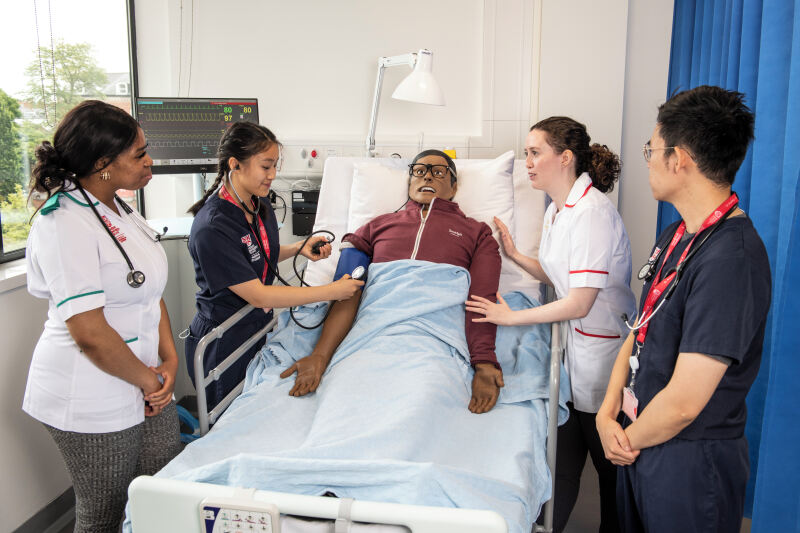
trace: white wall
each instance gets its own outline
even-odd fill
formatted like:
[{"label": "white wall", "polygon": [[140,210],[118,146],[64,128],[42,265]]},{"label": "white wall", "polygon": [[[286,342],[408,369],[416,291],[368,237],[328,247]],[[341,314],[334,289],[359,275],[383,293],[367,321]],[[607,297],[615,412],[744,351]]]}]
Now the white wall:
[{"label": "white wall", "polygon": [[642,146],[650,137],[655,126],[658,106],[666,100],[673,10],[673,0],[660,0],[648,2],[631,2],[628,21],[624,108],[623,113],[622,157],[623,165],[620,183],[620,198],[619,209],[631,241],[633,264],[633,277],[631,286],[638,299],[643,283],[635,277],[640,266],[646,262],[656,238],[657,203],[653,198],[649,187],[647,167],[642,155]]},{"label": "white wall", "polygon": [[58,450],[43,425],[20,410],[33,349],[42,331],[47,312],[47,302],[30,296],[24,285],[20,286],[18,277],[15,283],[4,281],[0,287],[0,337],[3,347],[0,359],[0,463],[2,478],[0,485],[0,531],[13,531],[43,507],[59,496],[72,485]]}]

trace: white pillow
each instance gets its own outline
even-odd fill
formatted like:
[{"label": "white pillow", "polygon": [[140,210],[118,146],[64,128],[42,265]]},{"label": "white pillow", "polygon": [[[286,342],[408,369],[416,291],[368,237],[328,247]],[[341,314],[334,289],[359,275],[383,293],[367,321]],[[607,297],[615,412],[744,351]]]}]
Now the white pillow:
[{"label": "white pillow", "polygon": [[509,151],[492,160],[457,160],[456,164],[458,172],[458,187],[454,200],[467,216],[489,225],[493,230],[494,238],[499,239],[498,231],[493,221],[495,215],[508,226],[510,233],[514,235],[515,226],[514,221],[514,188],[513,177],[514,151]]},{"label": "white pillow", "polygon": [[[514,153],[510,151],[493,160],[456,160],[458,175],[458,187],[454,200],[467,216],[490,225],[496,234],[496,229],[492,220],[493,216],[497,216],[508,225],[513,235],[514,227],[514,194],[513,173]],[[408,161],[398,159],[397,162],[364,162],[355,164],[349,204],[350,208],[347,227],[349,232],[353,232],[367,222],[379,215],[392,212],[403,206],[408,194]]]},{"label": "white pillow", "polygon": [[369,161],[354,164],[353,177],[350,192],[349,212],[347,223],[347,232],[352,233],[377,216],[395,211],[404,206],[408,195],[408,167],[409,161],[405,159],[393,159],[395,160]]}]

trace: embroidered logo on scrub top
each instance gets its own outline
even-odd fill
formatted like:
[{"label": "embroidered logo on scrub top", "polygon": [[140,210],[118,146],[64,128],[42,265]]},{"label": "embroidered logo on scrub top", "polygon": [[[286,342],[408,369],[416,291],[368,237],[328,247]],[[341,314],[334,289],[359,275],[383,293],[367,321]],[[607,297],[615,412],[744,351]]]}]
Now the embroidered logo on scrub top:
[{"label": "embroidered logo on scrub top", "polygon": [[462,233],[449,229],[449,234],[456,237],[462,237]]},{"label": "embroidered logo on scrub top", "polygon": [[253,243],[250,233],[241,237],[241,242],[246,246],[251,258],[251,262],[256,262],[260,260],[261,256],[260,251],[257,245]]},{"label": "embroidered logo on scrub top", "polygon": [[111,222],[105,215],[101,215],[102,219],[109,229],[114,237],[121,243],[123,243],[127,240],[126,236],[122,233],[118,227],[114,226]]}]

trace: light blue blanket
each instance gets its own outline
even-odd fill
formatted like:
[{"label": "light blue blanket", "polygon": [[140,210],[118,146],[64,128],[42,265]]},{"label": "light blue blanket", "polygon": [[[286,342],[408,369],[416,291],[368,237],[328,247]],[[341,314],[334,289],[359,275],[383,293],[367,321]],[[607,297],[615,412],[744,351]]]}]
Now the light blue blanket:
[{"label": "light blue blanket", "polygon": [[[280,379],[278,375],[295,360],[309,354],[320,333],[295,327],[284,312],[277,332],[248,368],[245,389],[207,436],[191,444],[157,475],[179,479],[313,495],[330,491],[342,497],[389,502],[496,510],[506,518],[511,532],[529,532],[543,502],[550,498],[550,477],[545,458],[549,357],[549,326],[499,328],[496,350],[506,378],[498,405],[489,413],[477,415],[468,412],[472,375],[464,332],[464,305],[469,285],[469,272],[458,267],[411,260],[372,265],[356,321],[331,362],[316,393],[298,399],[288,395],[295,378]],[[305,323],[315,323],[324,312],[324,304],[300,309],[294,314]],[[514,292],[506,299],[514,309],[539,305]],[[567,379],[562,369],[560,423],[566,420],[565,402],[569,399]]]}]

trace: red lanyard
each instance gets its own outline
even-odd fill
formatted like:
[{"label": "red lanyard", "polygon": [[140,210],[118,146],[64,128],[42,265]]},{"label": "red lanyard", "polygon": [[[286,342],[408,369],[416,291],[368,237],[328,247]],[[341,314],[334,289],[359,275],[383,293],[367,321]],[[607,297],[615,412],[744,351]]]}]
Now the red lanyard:
[{"label": "red lanyard", "polygon": [[[262,283],[266,283],[268,268],[267,262],[269,261],[270,256],[270,252],[267,233],[265,226],[259,216],[255,215],[254,217],[257,221],[259,232],[261,239],[256,238],[257,243],[265,255],[265,263],[262,278]],[[225,200],[239,207],[238,203],[223,186],[221,189],[220,196]],[[252,226],[249,227],[254,236],[256,236]]]},{"label": "red lanyard", "polygon": [[[643,325],[638,330],[636,340],[639,346],[644,344],[649,326],[649,318],[652,314],[655,305],[659,298],[669,286],[677,274],[676,269],[662,280],[660,279],[662,270],[672,252],[685,233],[686,225],[682,220],[672,239],[662,263],[645,299],[640,321]],[[723,215],[731,210],[738,202],[738,196],[734,193],[716,209],[705,220],[679,258],[676,268],[684,261],[694,241],[701,232],[720,221]]]}]

